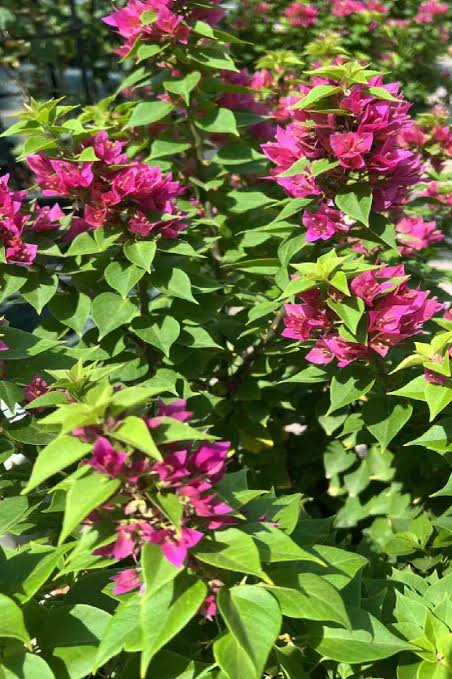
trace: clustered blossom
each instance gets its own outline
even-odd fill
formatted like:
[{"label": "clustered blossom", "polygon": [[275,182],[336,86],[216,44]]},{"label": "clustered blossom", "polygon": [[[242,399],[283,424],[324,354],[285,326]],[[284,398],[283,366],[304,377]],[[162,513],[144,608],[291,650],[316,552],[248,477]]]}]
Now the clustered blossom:
[{"label": "clustered blossom", "polygon": [[5,250],[6,261],[11,264],[22,265],[31,265],[35,259],[39,247],[35,244],[23,241],[24,229],[40,231],[58,226],[58,220],[63,214],[57,204],[53,208],[36,206],[33,212],[23,213],[23,204],[28,194],[24,191],[13,191],[8,187],[9,175],[7,174],[0,177],[0,238]]},{"label": "clustered blossom", "polygon": [[347,16],[366,13],[387,14],[389,10],[387,6],[376,0],[332,0],[332,14],[337,17],[342,16]]},{"label": "clustered blossom", "polygon": [[[123,151],[125,142],[110,140],[106,131],[100,131],[95,137],[84,142],[81,149],[92,148],[98,161],[72,161],[51,158],[42,153],[29,155],[26,160],[45,196],[69,196],[74,199],[75,208],[83,211],[83,216],[73,216],[69,231],[64,236],[65,240],[71,240],[80,233],[106,226],[125,228],[134,235],[144,238],[158,234],[167,239],[175,239],[186,226],[183,214],[177,211],[175,200],[185,189],[177,182],[172,180],[171,174],[164,174],[158,166],[152,167],[138,160],[130,161]],[[50,219],[56,215],[49,212],[42,216],[37,231],[58,227],[59,223]]]},{"label": "clustered blossom", "polygon": [[426,222],[420,216],[403,216],[396,224],[396,232],[400,243],[399,250],[403,255],[409,255],[416,251],[420,251],[435,243],[440,242],[444,239],[444,234],[437,226],[435,221]]},{"label": "clustered blossom", "polygon": [[[342,110],[345,115],[291,109],[292,121],[285,127],[277,127],[275,141],[263,145],[264,154],[277,166],[272,172],[272,177],[290,196],[298,198],[312,197],[317,200],[314,214],[321,215],[316,219],[325,225],[314,238],[310,234],[310,239],[325,239],[338,231],[346,231],[338,216],[331,213],[331,200],[349,180],[367,181],[372,189],[374,211],[381,212],[399,207],[406,202],[409,188],[420,180],[421,162],[417,153],[402,147],[399,141],[400,131],[412,124],[408,115],[410,104],[403,99],[397,83],[384,85],[380,75],[369,79],[368,86],[383,88],[398,101],[389,101],[370,94],[368,88],[358,84],[329,97],[328,108]],[[332,168],[315,177],[310,173],[309,162],[324,159],[332,164]],[[339,85],[334,80],[315,76],[310,86],[301,86],[301,95],[307,95],[314,86],[324,84]],[[306,168],[295,174],[283,175],[295,162],[303,159],[307,161]],[[303,224],[309,228],[312,216],[303,217]],[[328,212],[331,218],[327,220]]]},{"label": "clustered blossom", "polygon": [[419,5],[415,19],[415,23],[431,23],[434,21],[435,17],[443,15],[448,12],[448,4],[445,2],[438,2],[438,0],[427,0]]},{"label": "clustered blossom", "polygon": [[[224,441],[202,442],[197,446],[192,443],[173,443],[161,446],[161,451],[164,457],[162,461],[154,461],[135,450],[120,449],[118,445],[112,443],[109,433],[118,423],[108,422],[107,433],[94,427],[79,429],[72,433],[83,440],[93,442],[93,450],[86,463],[97,471],[111,478],[119,478],[121,482],[120,490],[101,507],[97,508],[88,519],[95,523],[107,518],[115,524],[115,534],[113,542],[96,550],[97,554],[118,560],[132,556],[137,560],[142,544],[148,542],[158,545],[166,559],[179,568],[183,565],[190,549],[202,539],[207,531],[220,529],[235,522],[232,508],[216,494],[214,487],[224,475],[226,468],[226,460],[230,444]],[[179,400],[166,405],[161,402],[156,416],[145,420],[150,430],[157,430],[162,424],[160,417],[169,417],[184,422],[193,414],[186,409],[185,401]],[[115,592],[121,593],[140,586],[139,578],[132,568],[115,577]],[[181,503],[181,515],[180,524],[176,525],[166,512],[164,499],[172,495]]]},{"label": "clustered blossom", "polygon": [[441,171],[448,160],[452,159],[452,129],[447,122],[448,118],[448,113],[447,109],[441,106],[435,106],[430,113],[426,113],[419,116],[418,120],[402,130],[399,136],[399,143],[403,146],[419,153],[424,161],[428,161],[436,171]]},{"label": "clustered blossom", "polygon": [[199,7],[191,8],[190,3],[186,3],[181,0],[129,0],[126,6],[118,9],[103,19],[105,23],[115,28],[124,41],[122,46],[115,51],[122,56],[127,55],[139,39],[143,44],[150,43],[163,44],[169,42],[187,44],[191,31],[188,21],[203,20],[214,26],[222,17],[225,13],[221,8],[214,6],[219,4],[219,0],[214,0],[209,7],[200,3]]},{"label": "clustered blossom", "polygon": [[[368,337],[366,344],[355,343],[344,338],[338,332],[341,321],[329,307],[318,290],[300,293],[301,304],[286,304],[283,336],[303,341],[317,337],[315,345],[306,356],[306,360],[314,364],[325,365],[336,359],[339,367],[345,367],[356,360],[368,359],[376,354],[382,357],[386,356],[390,348],[420,333],[424,324],[444,307],[434,298],[429,298],[429,291],[408,288],[407,279],[403,265],[399,265],[371,270],[360,274],[351,281],[350,289],[353,296],[361,299],[364,303]],[[347,299],[344,294],[335,292],[334,297],[335,302]]]},{"label": "clustered blossom", "polygon": [[315,24],[318,16],[318,10],[312,5],[294,1],[283,11],[290,25],[297,28],[302,27],[306,28]]},{"label": "clustered blossom", "polygon": [[[35,375],[30,383],[24,387],[24,391],[25,399],[26,403],[30,403],[39,397],[45,394],[49,391],[49,385],[39,374]],[[43,409],[37,408],[36,411],[40,412]]]}]

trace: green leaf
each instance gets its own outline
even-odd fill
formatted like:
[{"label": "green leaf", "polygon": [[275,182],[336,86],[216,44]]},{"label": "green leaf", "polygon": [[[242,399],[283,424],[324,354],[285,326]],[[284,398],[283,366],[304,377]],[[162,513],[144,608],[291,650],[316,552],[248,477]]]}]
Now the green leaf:
[{"label": "green leaf", "polygon": [[[123,601],[119,604],[104,631],[98,648],[94,666],[96,668],[101,667],[111,659],[122,651],[130,639],[140,632],[139,624],[140,608],[140,603],[138,597],[134,597]],[[150,543],[145,543],[146,548]]]},{"label": "green leaf", "polygon": [[400,102],[400,100],[395,97],[387,90],[383,87],[372,86],[368,88],[369,93],[380,99],[396,102]]},{"label": "green leaf", "polygon": [[306,96],[305,96],[292,107],[294,109],[307,109],[311,108],[314,104],[321,100],[341,92],[341,87],[326,84],[324,85],[318,85],[312,88]]},{"label": "green leaf", "polygon": [[[225,587],[221,588],[217,597],[218,607],[230,633],[236,642],[244,652],[246,661],[242,671],[242,676],[252,679],[261,679],[271,650],[280,632],[282,621],[281,613],[277,602],[272,595],[259,586],[251,585],[243,585],[234,587],[229,590]],[[230,677],[229,664],[229,658],[218,649],[214,650],[217,661]]]},{"label": "green leaf", "polygon": [[21,641],[28,645],[30,644],[30,637],[25,626],[23,614],[18,605],[10,598],[0,593],[0,638],[13,638]]},{"label": "green leaf", "polygon": [[[397,248],[398,246],[396,239],[396,232],[395,225],[387,218],[380,214],[374,213],[370,213],[369,226],[371,232],[376,235],[376,241],[380,240],[394,250],[398,252]],[[371,239],[371,235],[363,229],[362,234],[363,239]]]},{"label": "green leaf", "polygon": [[173,268],[170,279],[167,286],[168,294],[175,297],[189,301],[193,303],[198,304],[197,300],[193,297],[190,279],[183,269]]},{"label": "green leaf", "polygon": [[407,398],[416,400],[425,401],[425,388],[427,383],[425,379],[424,375],[420,375],[402,387],[396,390],[388,393],[389,395],[400,396]]},{"label": "green leaf", "polygon": [[154,140],[151,147],[151,152],[147,161],[181,153],[191,148],[191,143],[184,141],[180,141],[170,138],[161,137]]},{"label": "green leaf", "polygon": [[428,405],[430,413],[430,421],[431,421],[452,402],[452,390],[451,386],[430,383],[426,382],[424,394],[425,395],[425,399]]},{"label": "green leaf", "polygon": [[99,159],[96,155],[95,151],[93,147],[89,146],[81,151],[78,155],[77,158],[78,161],[98,161]]},{"label": "green leaf", "polygon": [[152,124],[166,117],[175,107],[170,102],[159,100],[139,103],[133,108],[132,114],[127,126],[132,128]]},{"label": "green leaf", "polygon": [[385,450],[393,439],[409,420],[414,409],[411,404],[397,402],[397,399],[386,398],[370,399],[365,405],[362,411],[365,425],[369,431],[379,443],[382,450]]},{"label": "green leaf", "polygon": [[15,406],[19,403],[24,399],[24,393],[23,388],[12,382],[4,381],[0,381],[0,399],[3,400],[11,412],[14,412]]},{"label": "green leaf", "polygon": [[419,437],[404,444],[406,446],[418,445],[442,454],[449,452],[452,452],[452,418],[444,418],[435,424]]},{"label": "green leaf", "polygon": [[197,559],[212,566],[226,570],[235,572],[246,573],[260,577],[265,577],[261,568],[258,550],[252,538],[242,531],[236,528],[229,528],[215,533],[215,539],[204,539],[192,552]]},{"label": "green leaf", "polygon": [[55,294],[58,286],[58,276],[54,274],[50,274],[44,271],[40,271],[39,276],[36,274],[32,274],[25,285],[21,289],[21,295],[28,303],[32,305],[39,315],[41,313],[44,307],[52,298]]},{"label": "green leaf", "polygon": [[2,338],[8,346],[8,350],[2,352],[2,360],[18,360],[38,355],[49,350],[58,345],[57,341],[44,338],[40,338],[30,333],[11,327],[2,327],[1,332]]},{"label": "green leaf", "polygon": [[369,391],[375,383],[375,379],[367,368],[352,366],[344,369],[336,376],[332,378],[330,390],[330,400],[331,404],[327,413],[328,415],[337,410],[359,399]]},{"label": "green leaf", "polygon": [[305,636],[306,641],[320,654],[330,659],[351,664],[368,662],[387,658],[405,650],[414,650],[411,645],[394,635],[380,622],[370,614],[365,611],[349,607],[348,611],[351,622],[351,629],[344,629],[340,627],[318,626],[313,626]]},{"label": "green leaf", "polygon": [[275,655],[285,679],[309,679],[309,673],[303,668],[304,655],[300,648],[291,643],[283,647],[275,647]]},{"label": "green leaf", "polygon": [[173,580],[165,584],[149,595],[146,591],[142,597],[141,616],[141,622],[143,637],[143,649],[141,659],[141,677],[145,676],[150,662],[157,652],[185,626],[197,612],[205,597],[207,588],[204,582],[185,573],[181,573]]},{"label": "green leaf", "polygon": [[[160,53],[163,49],[164,45],[152,44],[141,44],[137,50],[137,64]],[[124,83],[122,83],[121,89],[124,89],[125,87]]]},{"label": "green leaf", "polygon": [[218,47],[198,47],[192,51],[190,55],[191,59],[199,63],[208,68],[216,70],[225,70],[239,72],[233,61],[226,51]]},{"label": "green leaf", "polygon": [[166,559],[159,545],[155,545],[147,541],[143,546],[141,557],[142,572],[145,585],[145,589],[147,596],[151,596],[161,588],[174,580],[178,574],[183,571],[183,567],[178,568]]},{"label": "green leaf", "polygon": [[27,601],[46,583],[67,547],[55,548],[46,546],[34,545],[29,550],[21,552],[4,561],[0,562],[0,588],[3,593],[13,596],[23,604]]},{"label": "green leaf", "polygon": [[364,183],[357,183],[347,186],[337,193],[335,200],[336,206],[345,214],[355,220],[369,227],[369,218],[372,202],[372,193],[369,185]]},{"label": "green leaf", "polygon": [[124,245],[124,254],[129,261],[149,273],[151,272],[151,265],[154,259],[156,251],[156,245],[155,241],[138,241],[134,242],[129,242]]},{"label": "green leaf", "polygon": [[188,106],[190,102],[190,94],[198,84],[201,78],[201,73],[198,71],[192,71],[183,78],[178,80],[164,81],[163,86],[167,91],[182,97],[187,105]]},{"label": "green leaf", "polygon": [[150,400],[154,396],[168,390],[164,386],[151,384],[147,385],[143,384],[140,386],[135,386],[126,388],[114,393],[111,399],[111,405],[119,411],[128,409],[142,404]]},{"label": "green leaf", "polygon": [[135,416],[127,416],[118,429],[116,429],[110,434],[113,438],[133,446],[155,459],[162,460],[162,456],[155,444],[152,438],[148,427],[142,418]]},{"label": "green leaf", "polygon": [[309,159],[302,157],[294,162],[288,169],[277,175],[279,177],[289,177],[304,173],[304,171],[309,164]]},{"label": "green leaf", "polygon": [[336,588],[325,579],[313,573],[303,573],[298,576],[298,587],[278,587],[270,585],[265,586],[278,600],[283,615],[288,617],[308,620],[336,622],[343,627],[350,628],[350,623],[343,599]]},{"label": "green leaf", "polygon": [[244,530],[253,537],[258,548],[261,560],[268,563],[291,561],[312,561],[323,565],[323,562],[316,556],[298,546],[292,539],[279,528],[262,522],[256,523],[246,524]]},{"label": "green leaf", "polygon": [[110,263],[105,270],[105,279],[109,286],[120,294],[124,298],[126,298],[131,289],[135,287],[135,286],[144,275],[145,271],[141,268],[133,264],[129,264],[119,260],[117,260]]},{"label": "green leaf", "polygon": [[131,328],[136,335],[145,342],[156,347],[163,352],[165,356],[169,357],[171,347],[178,338],[180,334],[180,326],[177,320],[170,316],[166,315],[160,322],[160,326],[157,322],[149,326],[149,321],[142,319],[135,319]]},{"label": "green leaf", "polygon": [[53,316],[62,323],[72,329],[78,336],[82,336],[85,326],[90,314],[91,306],[91,301],[88,295],[81,293],[73,293],[71,294],[58,294],[50,301],[49,308]]},{"label": "green leaf", "polygon": [[93,300],[92,309],[92,314],[94,322],[99,330],[99,339],[101,339],[117,328],[127,324],[136,316],[138,315],[138,311],[134,305],[129,299],[125,299],[114,293],[106,292],[100,294]]},{"label": "green leaf", "polygon": [[60,436],[49,443],[39,454],[36,460],[29,480],[23,492],[27,493],[55,474],[84,457],[92,448],[92,444],[83,442],[73,436]]},{"label": "green leaf", "polygon": [[55,678],[83,679],[91,674],[95,663],[97,649],[112,616],[102,609],[87,604],[64,605],[60,604],[52,608],[51,617],[48,625],[43,625],[39,635],[39,645],[43,650],[43,654],[55,674]]},{"label": "green leaf", "polygon": [[12,497],[8,497],[0,501],[0,535],[2,535],[21,521],[26,515],[29,509],[29,502],[27,498],[18,496],[14,496]]},{"label": "green leaf", "polygon": [[153,433],[155,440],[158,444],[163,444],[186,441],[203,441],[215,439],[216,437],[209,435],[205,431],[199,430],[184,422],[179,421],[172,417],[160,416],[158,418],[160,424],[154,431]]},{"label": "green leaf", "polygon": [[[353,335],[355,335],[357,331],[359,322],[363,316],[365,310],[365,306],[363,300],[357,297],[350,297],[352,298],[345,299],[341,302],[336,302],[331,298],[327,300],[328,306],[336,313]],[[344,274],[343,272],[336,272]]]},{"label": "green leaf", "polygon": [[41,656],[29,653],[19,654],[15,653],[12,655],[3,657],[0,662],[0,676],[4,679],[56,679],[54,674],[46,662]]},{"label": "green leaf", "polygon": [[195,125],[206,133],[225,133],[239,136],[235,115],[230,109],[222,108],[217,108],[206,115],[196,120]]},{"label": "green leaf", "polygon": [[62,529],[59,540],[60,545],[71,533],[88,515],[92,511],[104,503],[114,494],[121,484],[121,479],[111,479],[105,475],[90,469],[82,478],[78,479],[72,484],[67,492],[65,510]]}]

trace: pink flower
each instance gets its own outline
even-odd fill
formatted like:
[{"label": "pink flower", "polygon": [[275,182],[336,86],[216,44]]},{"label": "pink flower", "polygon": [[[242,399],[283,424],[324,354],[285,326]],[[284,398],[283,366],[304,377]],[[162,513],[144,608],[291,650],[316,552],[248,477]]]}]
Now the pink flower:
[{"label": "pink flower", "polygon": [[432,23],[435,16],[446,14],[448,11],[448,3],[442,3],[437,0],[427,0],[419,5],[417,13],[415,17],[416,23]]},{"label": "pink flower", "polygon": [[192,473],[196,475],[202,475],[208,479],[210,486],[218,482],[223,476],[226,470],[226,461],[227,455],[230,449],[230,441],[216,441],[202,444],[197,451],[190,456],[188,462],[189,467]]},{"label": "pink flower", "polygon": [[395,345],[421,332],[424,324],[444,307],[434,298],[428,298],[429,292],[407,288],[403,283],[398,289],[382,297],[369,313],[369,346],[382,356],[386,355],[390,347]]},{"label": "pink flower", "polygon": [[187,556],[189,549],[197,544],[204,537],[203,533],[195,529],[187,528],[182,528],[179,535],[173,531],[168,529],[156,530],[151,533],[149,538],[152,543],[160,545],[162,553],[168,561],[177,567],[182,567]]},{"label": "pink flower", "polygon": [[179,486],[182,480],[190,476],[190,471],[187,466],[188,454],[188,450],[180,450],[171,453],[165,457],[165,461],[153,463],[152,471],[156,473],[163,484],[167,486]]},{"label": "pink flower", "polygon": [[24,388],[25,399],[28,404],[40,396],[45,394],[49,391],[49,386],[47,382],[39,375],[35,375],[32,380],[30,384],[26,385]]},{"label": "pink flower", "polygon": [[292,2],[284,11],[284,15],[288,18],[289,24],[295,27],[308,27],[313,25],[317,22],[318,10],[312,5],[308,4],[304,4],[300,2]]},{"label": "pink flower", "polygon": [[113,590],[113,594],[120,595],[136,589],[140,588],[142,583],[138,571],[134,568],[126,569],[111,578],[111,580],[115,582],[115,586]]},{"label": "pink flower", "polygon": [[32,264],[37,254],[38,246],[34,244],[25,243],[18,237],[14,237],[6,241],[6,259],[8,263],[28,266]]},{"label": "pink flower", "polygon": [[107,438],[100,436],[96,439],[92,453],[92,457],[88,462],[94,469],[111,477],[111,478],[115,478],[124,473],[127,456],[125,452],[118,452],[110,443]]},{"label": "pink flower", "polygon": [[191,497],[190,500],[194,512],[197,517],[209,519],[207,526],[210,530],[216,530],[236,522],[231,516],[226,516],[233,512],[233,508],[223,501],[216,495],[208,495],[210,496],[198,497]]},{"label": "pink flower", "polygon": [[424,222],[422,217],[412,216],[407,216],[400,219],[396,224],[396,228],[399,240],[402,244],[399,249],[402,254],[410,254],[414,251],[420,251],[435,243],[440,242],[444,239],[444,233],[438,229],[435,221],[428,222]]},{"label": "pink flower", "polygon": [[331,316],[326,306],[322,304],[322,306],[314,306],[310,304],[285,304],[285,311],[284,322],[285,328],[282,333],[282,336],[292,339],[305,341],[310,338],[312,333],[316,328],[323,329],[329,328],[331,321]]},{"label": "pink flower", "polygon": [[318,240],[327,240],[332,237],[335,233],[348,231],[349,227],[342,222],[342,213],[334,208],[330,207],[324,203],[320,203],[319,209],[315,212],[307,209],[303,212],[302,221],[307,230],[306,237],[306,242],[314,242]]},{"label": "pink flower", "polygon": [[126,142],[110,140],[107,132],[103,130],[98,132],[93,139],[83,143],[83,147],[86,148],[92,146],[98,159],[102,161],[107,165],[128,163],[128,154],[121,152]]},{"label": "pink flower", "polygon": [[336,358],[338,362],[338,367],[345,367],[357,359],[367,358],[368,352],[368,348],[362,345],[349,342],[338,335],[336,336],[328,336],[317,340],[315,346],[305,357],[307,361],[319,365],[325,365],[331,363]]},{"label": "pink flower", "polygon": [[353,294],[363,300],[367,306],[372,306],[374,301],[377,297],[382,295],[397,287],[401,282],[394,284],[394,278],[405,277],[405,271],[403,265],[398,266],[385,267],[364,272],[355,277],[351,282],[350,287]]},{"label": "pink flower", "polygon": [[30,228],[35,231],[46,231],[58,228],[59,226],[59,220],[65,215],[57,203],[52,207],[46,206],[38,208],[37,215],[35,218],[33,223]]},{"label": "pink flower", "polygon": [[440,374],[430,370],[426,369],[425,368],[424,375],[424,376],[427,382],[434,384],[443,385],[447,383],[447,379],[446,376]]},{"label": "pink flower", "polygon": [[362,133],[350,132],[332,134],[329,139],[331,147],[334,153],[343,167],[354,169],[360,169],[366,165],[362,155],[370,151],[373,141],[373,134],[369,132]]},{"label": "pink flower", "polygon": [[209,588],[209,592],[200,608],[199,613],[209,621],[213,620],[217,612],[216,596],[218,592],[223,585],[222,581],[218,579],[213,579],[208,584]]},{"label": "pink flower", "polygon": [[[126,55],[139,37],[143,41],[160,42],[169,38],[181,43],[186,44],[191,29],[185,24],[183,16],[177,15],[168,8],[169,0],[130,0],[124,8],[117,9],[102,21],[115,28],[120,36],[125,39],[123,45],[116,51],[121,55]],[[142,16],[147,11],[156,13],[156,19],[149,24],[142,20]]]},{"label": "pink flower", "polygon": [[188,420],[193,416],[193,412],[186,409],[186,402],[183,398],[182,399],[174,400],[166,404],[160,399],[158,403],[158,409],[155,417],[147,420],[148,426],[152,429],[160,426],[161,422],[159,418],[163,416],[170,417],[179,421],[184,422]]}]

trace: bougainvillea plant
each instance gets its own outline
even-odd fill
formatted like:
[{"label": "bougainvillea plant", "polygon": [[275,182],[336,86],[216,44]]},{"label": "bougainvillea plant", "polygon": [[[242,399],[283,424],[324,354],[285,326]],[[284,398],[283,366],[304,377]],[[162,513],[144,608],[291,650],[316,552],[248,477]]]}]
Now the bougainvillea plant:
[{"label": "bougainvillea plant", "polygon": [[[27,190],[6,174],[0,178],[1,381],[0,590],[0,676],[6,679],[183,679],[377,679],[446,679],[452,676],[452,511],[452,312],[441,254],[447,253],[452,195],[449,170],[452,136],[446,109],[438,106],[414,119],[404,87],[356,55],[337,55],[305,70],[295,52],[267,52],[255,68],[246,63],[250,50],[235,34],[238,14],[217,2],[128,0],[104,18],[128,74],[112,97],[82,109],[59,100],[31,101],[7,134],[20,136],[18,158],[31,177]],[[296,1],[283,7],[284,21],[298,31],[314,26],[325,7]],[[333,2],[332,17],[370,12],[387,16],[383,3]],[[423,23],[444,12],[441,3],[423,2],[416,10]],[[260,3],[261,17],[273,7]]]}]

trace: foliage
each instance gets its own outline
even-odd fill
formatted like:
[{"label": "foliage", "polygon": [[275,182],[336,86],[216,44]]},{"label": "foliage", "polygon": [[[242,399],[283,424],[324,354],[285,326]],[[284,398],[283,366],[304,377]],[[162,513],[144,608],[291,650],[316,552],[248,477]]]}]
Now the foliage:
[{"label": "foliage", "polygon": [[130,678],[291,679],[355,678],[444,679],[452,675],[451,550],[452,315],[447,303],[447,273],[431,264],[436,247],[447,252],[452,198],[447,164],[452,154],[446,108],[439,106],[413,120],[403,88],[361,60],[356,43],[346,43],[353,58],[329,59],[307,70],[295,52],[271,52],[274,45],[262,30],[258,48],[267,51],[255,73],[242,67],[253,50],[242,42],[236,15],[247,21],[247,9],[227,17],[219,3],[131,2],[114,10],[104,22],[120,35],[118,52],[130,70],[115,94],[83,109],[60,100],[31,100],[8,135],[22,135],[18,155],[34,178],[29,191],[20,190],[7,175],[0,179],[2,337],[0,396],[2,404],[0,534],[7,534],[0,560],[1,676],[34,679]]}]

